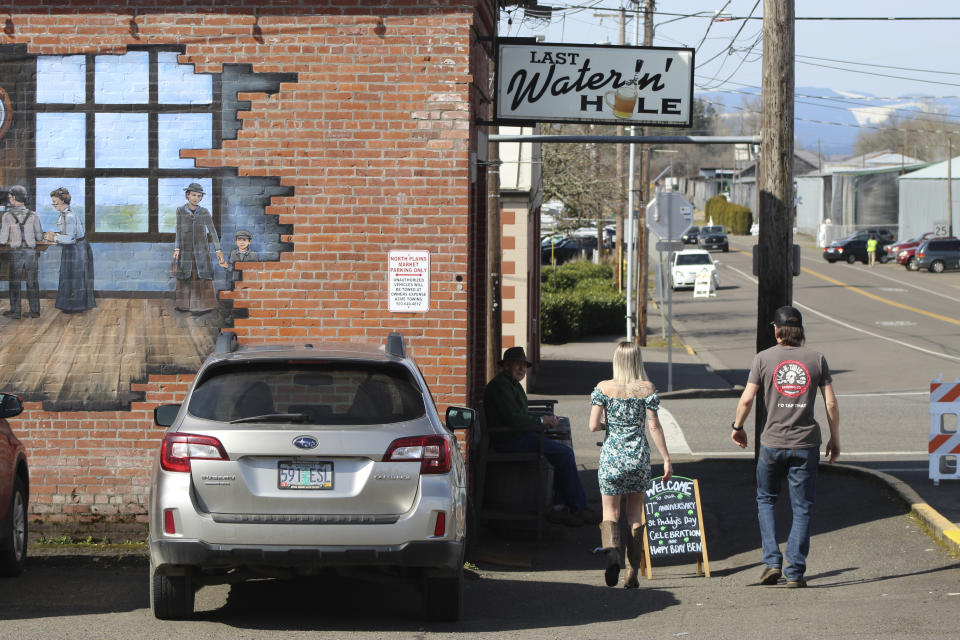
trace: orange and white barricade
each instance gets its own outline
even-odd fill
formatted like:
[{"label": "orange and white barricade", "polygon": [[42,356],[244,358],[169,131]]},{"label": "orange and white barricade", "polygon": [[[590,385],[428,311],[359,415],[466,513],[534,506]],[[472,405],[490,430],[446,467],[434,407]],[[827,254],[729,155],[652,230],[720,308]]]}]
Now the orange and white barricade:
[{"label": "orange and white barricade", "polygon": [[942,479],[960,479],[960,471],[957,461],[960,456],[960,402],[960,377],[950,383],[945,383],[939,377],[931,381],[930,390],[930,437],[928,446],[929,458],[929,477],[937,487]]}]

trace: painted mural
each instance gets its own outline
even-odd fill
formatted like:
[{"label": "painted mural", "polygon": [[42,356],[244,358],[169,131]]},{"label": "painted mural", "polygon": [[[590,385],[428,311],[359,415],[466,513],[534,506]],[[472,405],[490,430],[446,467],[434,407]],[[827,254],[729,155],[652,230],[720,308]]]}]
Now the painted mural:
[{"label": "painted mural", "polygon": [[296,82],[296,73],[254,73],[249,65],[225,65],[219,74],[194,73],[193,66],[178,63],[179,48],[164,47],[132,49],[123,54],[48,56],[27,54],[23,45],[0,46],[0,325],[0,388],[43,403],[47,410],[96,410],[125,408],[143,396],[135,388],[151,374],[194,372],[211,349],[219,330],[247,314],[225,295],[243,279],[237,262],[275,261],[290,248],[281,238],[292,231],[264,212],[272,197],[293,194],[272,178],[238,176],[232,167],[199,167],[184,149],[217,149],[224,139],[235,138],[242,125],[236,114],[250,106],[237,98],[239,92],[275,93],[282,82]]}]

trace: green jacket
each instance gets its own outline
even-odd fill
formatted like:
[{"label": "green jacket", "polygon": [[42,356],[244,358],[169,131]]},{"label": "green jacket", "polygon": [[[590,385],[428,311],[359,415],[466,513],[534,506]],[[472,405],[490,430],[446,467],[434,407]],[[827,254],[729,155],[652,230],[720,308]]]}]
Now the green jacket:
[{"label": "green jacket", "polygon": [[[519,382],[501,372],[494,377],[485,388],[484,397],[484,409],[485,421],[487,428],[502,428],[506,427],[520,429],[534,427],[541,424],[539,416],[529,413],[527,395]],[[511,434],[491,434],[491,440],[509,438]]]},{"label": "green jacket", "polygon": [[875,238],[871,238],[867,240],[866,247],[867,252],[875,252],[877,248],[878,242]]}]

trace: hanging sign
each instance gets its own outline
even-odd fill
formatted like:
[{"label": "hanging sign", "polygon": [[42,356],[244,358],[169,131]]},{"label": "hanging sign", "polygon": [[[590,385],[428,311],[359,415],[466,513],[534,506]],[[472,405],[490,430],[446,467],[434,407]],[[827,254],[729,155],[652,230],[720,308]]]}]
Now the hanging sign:
[{"label": "hanging sign", "polygon": [[495,121],[499,124],[534,122],[586,122],[625,125],[692,126],[694,49],[685,48],[644,47],[547,43],[518,39],[499,39],[497,47]]},{"label": "hanging sign", "polygon": [[430,257],[428,251],[390,251],[388,261],[388,307],[390,312],[425,312],[429,310],[430,279]]}]

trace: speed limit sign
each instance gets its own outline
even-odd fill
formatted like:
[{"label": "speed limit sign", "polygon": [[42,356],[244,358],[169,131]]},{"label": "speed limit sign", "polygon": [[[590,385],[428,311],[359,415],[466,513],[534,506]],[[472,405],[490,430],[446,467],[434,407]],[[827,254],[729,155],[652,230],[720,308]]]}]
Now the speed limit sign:
[{"label": "speed limit sign", "polygon": [[934,234],[937,236],[945,236],[949,235],[949,226],[947,222],[935,222],[934,225]]}]

